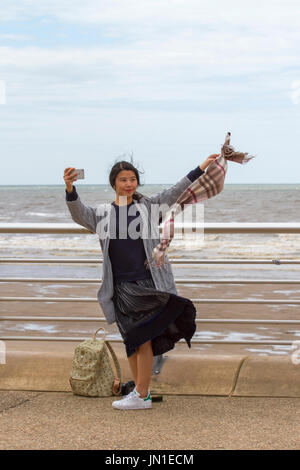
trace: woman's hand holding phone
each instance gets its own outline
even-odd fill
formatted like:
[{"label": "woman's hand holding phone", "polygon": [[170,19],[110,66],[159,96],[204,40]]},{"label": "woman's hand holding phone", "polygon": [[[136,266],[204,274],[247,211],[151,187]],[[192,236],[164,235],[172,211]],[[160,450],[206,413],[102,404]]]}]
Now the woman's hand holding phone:
[{"label": "woman's hand holding phone", "polygon": [[67,193],[68,192],[72,192],[73,188],[73,182],[76,181],[77,181],[77,173],[74,173],[75,168],[73,167],[69,167],[64,170],[64,179],[66,186]]}]

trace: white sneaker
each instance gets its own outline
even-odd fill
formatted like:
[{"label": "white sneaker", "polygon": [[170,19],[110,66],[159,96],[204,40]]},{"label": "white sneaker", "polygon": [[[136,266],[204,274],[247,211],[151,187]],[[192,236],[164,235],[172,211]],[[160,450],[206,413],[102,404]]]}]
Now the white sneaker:
[{"label": "white sneaker", "polygon": [[141,398],[140,395],[136,389],[134,389],[134,390],[124,397],[123,399],[115,401],[112,404],[113,408],[121,410],[125,410],[146,409],[151,409],[152,407],[152,401],[150,393],[150,391],[148,392],[148,396],[145,398]]}]

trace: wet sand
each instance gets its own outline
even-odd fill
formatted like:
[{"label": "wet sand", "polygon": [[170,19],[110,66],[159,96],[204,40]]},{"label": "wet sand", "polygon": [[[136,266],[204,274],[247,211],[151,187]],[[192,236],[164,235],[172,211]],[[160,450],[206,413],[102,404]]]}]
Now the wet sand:
[{"label": "wet sand", "polygon": [[[120,338],[116,324],[110,325],[96,319],[104,316],[97,301],[92,303],[78,302],[22,302],[18,301],[10,302],[4,301],[0,303],[1,313],[4,316],[79,317],[95,317],[95,322],[35,321],[0,321],[1,336],[40,336],[89,338],[97,328],[104,327],[108,333],[108,339]],[[233,284],[203,284],[185,285],[177,284],[178,294],[191,299],[253,299],[295,300],[299,299],[299,286],[279,284],[273,285],[247,285],[242,283],[237,285]],[[300,325],[236,324],[218,324],[208,323],[197,323],[197,330],[193,339],[206,341],[213,340],[239,341],[244,340],[285,340],[289,341],[300,340]],[[195,303],[198,319],[222,319],[299,320],[299,305],[220,304]],[[96,298],[97,292],[101,284],[57,284],[54,280],[53,284],[47,283],[2,282],[0,286],[1,296],[48,297],[85,297]],[[292,353],[291,345],[261,345],[251,344],[243,345],[221,344],[201,344],[193,343],[192,349],[207,354],[218,354],[277,355],[287,355]],[[186,349],[187,345],[183,342],[176,345],[176,349]]]}]

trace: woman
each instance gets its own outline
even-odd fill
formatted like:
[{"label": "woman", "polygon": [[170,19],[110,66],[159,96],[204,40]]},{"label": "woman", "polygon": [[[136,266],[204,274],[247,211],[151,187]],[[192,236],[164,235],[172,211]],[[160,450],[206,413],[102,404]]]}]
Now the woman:
[{"label": "woman", "polygon": [[[126,347],[126,351],[136,388],[122,399],[112,403],[115,409],[148,409],[153,407],[149,388],[152,374],[153,356],[160,355],[174,348],[176,342],[184,338],[190,348],[190,341],[196,329],[195,319],[196,310],[191,300],[178,296],[170,263],[166,263],[160,268],[147,263],[151,258],[153,248],[160,242],[158,224],[153,228],[152,206],[159,205],[161,218],[174,203],[181,193],[203,174],[208,165],[220,155],[213,154],[173,186],[152,197],[147,197],[136,191],[140,185],[139,172],[131,163],[124,161],[116,163],[111,169],[109,181],[116,193],[116,200],[110,204],[103,204],[95,208],[82,203],[73,184],[77,175],[72,166],[64,170],[64,179],[66,186],[66,201],[73,220],[93,233],[98,233],[103,255],[103,266],[102,285],[98,292],[98,300],[109,324],[116,321]],[[144,237],[145,217],[151,232],[151,236]]]}]

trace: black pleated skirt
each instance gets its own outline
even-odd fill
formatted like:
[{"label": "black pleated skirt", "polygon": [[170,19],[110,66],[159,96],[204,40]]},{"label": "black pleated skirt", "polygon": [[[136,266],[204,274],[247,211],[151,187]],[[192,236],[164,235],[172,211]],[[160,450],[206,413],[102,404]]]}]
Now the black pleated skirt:
[{"label": "black pleated skirt", "polygon": [[116,315],[116,321],[125,345],[127,357],[130,357],[136,350],[140,346],[150,340],[152,341],[152,348],[154,356],[160,355],[174,348],[175,343],[181,339],[185,339],[186,343],[191,347],[191,339],[196,330],[196,310],[191,300],[177,295],[156,290],[152,277],[147,279],[132,281],[124,281],[114,284],[114,292],[113,299]]}]

